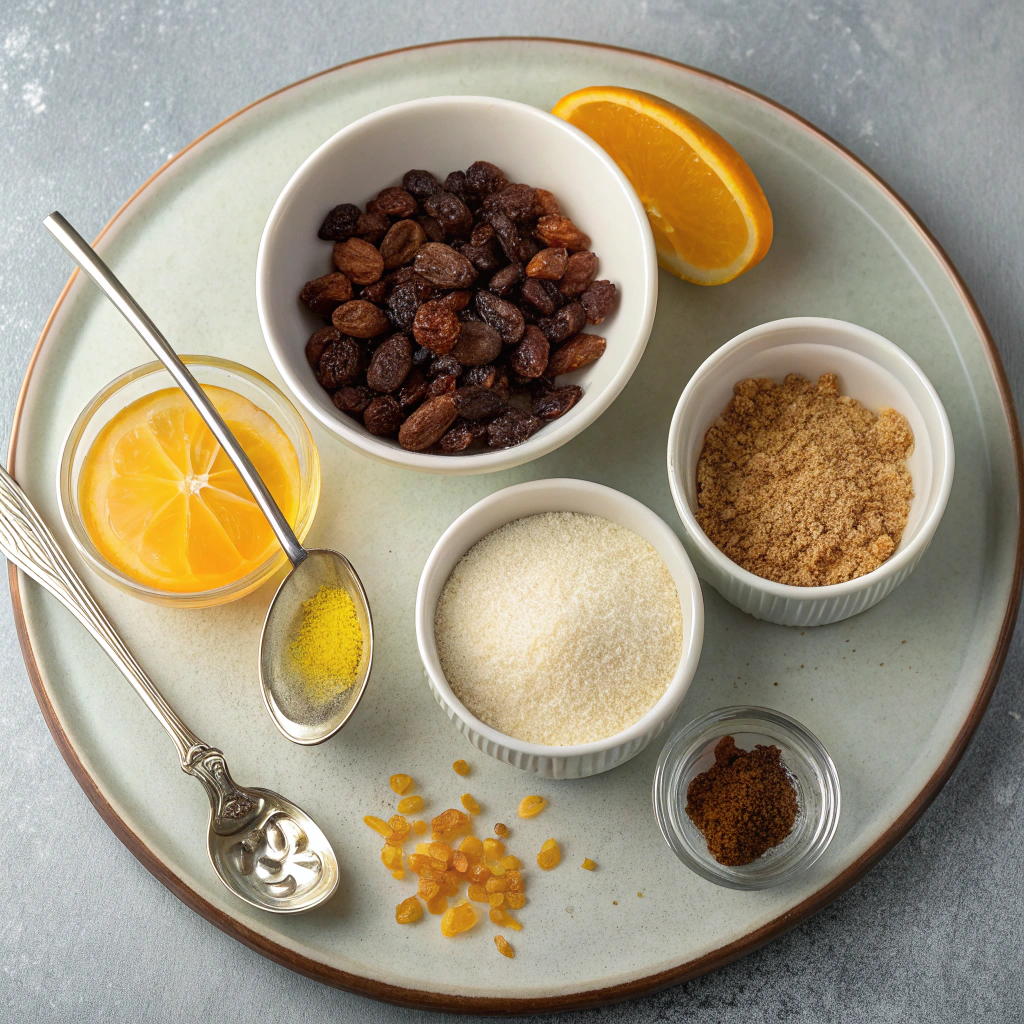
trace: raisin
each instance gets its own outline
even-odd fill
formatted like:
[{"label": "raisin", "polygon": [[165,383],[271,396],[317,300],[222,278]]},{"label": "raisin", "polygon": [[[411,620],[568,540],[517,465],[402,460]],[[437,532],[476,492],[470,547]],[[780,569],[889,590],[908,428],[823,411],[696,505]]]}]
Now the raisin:
[{"label": "raisin", "polygon": [[413,369],[408,375],[397,396],[399,404],[404,410],[418,402],[426,393],[428,384],[421,370]]},{"label": "raisin", "polygon": [[435,242],[443,242],[445,238],[445,232],[439,221],[434,217],[427,215],[421,215],[416,219],[423,230],[428,240]]},{"label": "raisin", "polygon": [[528,277],[556,281],[560,279],[565,272],[568,261],[568,251],[563,248],[546,248],[537,253],[529,262],[525,272]]},{"label": "raisin", "polygon": [[444,937],[453,937],[472,928],[477,922],[477,914],[469,902],[462,902],[446,910],[441,921],[441,932]]},{"label": "raisin", "polygon": [[565,373],[573,372],[594,361],[604,353],[606,346],[605,339],[593,334],[577,334],[559,347],[550,357],[546,374],[553,378]]},{"label": "raisin", "polygon": [[[463,376],[463,384],[477,384],[489,388],[493,388],[498,376],[498,371],[496,367],[487,365],[471,366]],[[467,325],[463,323],[463,333]],[[460,344],[463,338],[464,333],[460,337]]]},{"label": "raisin", "polygon": [[580,301],[585,310],[588,322],[595,325],[601,323],[609,314],[614,306],[616,295],[616,286],[608,280],[600,280],[592,282],[580,296]]},{"label": "raisin", "polygon": [[513,344],[521,338],[525,328],[525,322],[521,310],[513,304],[486,291],[477,291],[475,305],[483,321],[496,330],[505,344]]},{"label": "raisin", "polygon": [[442,375],[452,375],[457,376],[461,373],[462,367],[456,358],[450,354],[443,354],[432,358],[427,371],[427,378],[432,379]]},{"label": "raisin", "polygon": [[560,862],[561,856],[559,847],[555,839],[551,838],[543,843],[540,851],[537,856],[537,865],[544,870],[550,870],[556,866]]},{"label": "raisin", "polygon": [[345,274],[335,272],[307,282],[300,291],[300,300],[308,306],[311,311],[328,319],[340,303],[349,301],[352,297],[351,283]]},{"label": "raisin", "polygon": [[368,815],[363,818],[364,823],[380,835],[384,837],[390,834],[391,829],[387,822],[376,816]]},{"label": "raisin", "polygon": [[448,236],[461,237],[469,234],[473,224],[473,217],[465,202],[457,195],[449,191],[441,190],[426,197],[423,201],[423,207],[428,214],[436,218]]},{"label": "raisin", "polygon": [[350,237],[355,231],[361,214],[358,207],[350,203],[344,203],[333,208],[326,216],[318,232],[318,238],[327,241],[343,241]]},{"label": "raisin", "polygon": [[560,215],[561,211],[557,200],[551,192],[538,188],[535,191],[535,215],[539,217],[547,215]]},{"label": "raisin", "polygon": [[523,271],[520,263],[511,263],[494,273],[487,287],[496,294],[503,297],[510,294],[523,277]]},{"label": "raisin", "polygon": [[560,291],[568,297],[574,297],[583,293],[592,281],[597,269],[598,260],[595,254],[589,251],[578,251],[569,256],[565,272],[558,285]]},{"label": "raisin", "polygon": [[377,436],[394,436],[403,424],[404,415],[396,399],[390,395],[384,395],[373,399],[369,404],[363,414],[364,425],[369,432]]},{"label": "raisin", "polygon": [[400,331],[411,332],[415,315],[421,301],[418,297],[415,284],[409,283],[396,286],[386,300],[386,315],[392,326]]},{"label": "raisin", "polygon": [[578,302],[572,302],[560,309],[553,317],[543,319],[537,324],[551,343],[561,342],[578,333],[586,325],[586,314],[582,305]]},{"label": "raisin", "polygon": [[523,410],[516,408],[510,408],[488,425],[488,445],[493,448],[505,448],[514,446],[524,442],[543,426],[542,420]]},{"label": "raisin", "polygon": [[360,386],[343,386],[335,392],[332,398],[333,404],[341,411],[356,416],[362,414],[374,397],[373,393],[368,387]]},{"label": "raisin", "polygon": [[414,220],[404,219],[396,222],[390,229],[380,245],[380,254],[383,260],[384,269],[392,270],[410,261],[418,249],[426,242],[427,237],[421,225]]},{"label": "raisin", "polygon": [[509,366],[514,373],[525,379],[533,379],[541,377],[548,365],[550,346],[547,339],[538,327],[531,325],[525,329],[523,340],[512,351],[509,356]]},{"label": "raisin", "polygon": [[494,229],[490,224],[485,221],[480,221],[474,227],[470,235],[469,242],[473,245],[481,245],[495,237]]},{"label": "raisin", "polygon": [[455,454],[468,448],[474,439],[473,431],[465,421],[457,421],[440,439],[437,443],[437,449],[444,454]]},{"label": "raisin", "polygon": [[[457,415],[456,405],[452,397],[446,394],[428,399],[403,422],[399,431],[399,442],[402,447],[414,451],[422,451],[430,447],[438,441],[453,423]],[[439,819],[434,819],[436,832],[436,823]]]},{"label": "raisin", "polygon": [[522,818],[530,818],[535,816],[543,810],[547,803],[546,799],[538,795],[530,795],[523,798],[520,802],[518,809],[518,815]]},{"label": "raisin", "polygon": [[335,327],[325,327],[316,331],[310,338],[305,347],[305,355],[311,367],[316,370],[324,350],[329,343],[342,340],[343,335]]},{"label": "raisin", "polygon": [[405,188],[398,186],[392,186],[381,190],[375,201],[376,209],[387,216],[395,218],[408,218],[413,216],[418,212],[419,208],[417,201]]},{"label": "raisin", "polygon": [[483,271],[492,271],[500,267],[504,261],[500,254],[495,240],[491,238],[478,244],[469,243],[461,244],[458,249],[474,266]]},{"label": "raisin", "polygon": [[415,813],[422,809],[424,805],[424,800],[422,796],[418,795],[412,795],[401,800],[398,804],[398,808],[399,813],[404,814]]},{"label": "raisin", "polygon": [[588,250],[590,246],[590,238],[581,231],[566,217],[555,214],[541,216],[538,220],[535,230],[538,237],[545,245],[553,247],[562,247],[572,251]]},{"label": "raisin", "polygon": [[532,412],[542,420],[549,421],[559,418],[567,412],[579,401],[583,394],[583,389],[576,385],[567,385],[544,391],[535,396],[532,405]]},{"label": "raisin", "polygon": [[495,824],[494,831],[498,837],[503,839],[508,837],[509,832],[508,826],[500,822]]},{"label": "raisin", "polygon": [[403,334],[395,334],[385,340],[374,352],[367,370],[366,379],[370,388],[381,393],[388,393],[396,391],[406,379],[412,367],[412,348],[409,339]]},{"label": "raisin", "polygon": [[467,307],[472,297],[472,293],[468,290],[463,289],[459,289],[445,293],[435,300],[454,312],[459,312]]},{"label": "raisin", "polygon": [[458,339],[451,353],[464,367],[482,367],[491,362],[499,356],[502,346],[501,337],[495,329],[481,321],[462,322]]},{"label": "raisin", "polygon": [[597,866],[596,862],[589,858],[585,858],[581,864],[581,868],[590,871],[594,871]]},{"label": "raisin", "polygon": [[457,378],[455,374],[440,374],[433,379],[427,388],[426,395],[428,399],[447,394],[452,394],[456,389]]},{"label": "raisin", "polygon": [[470,822],[469,817],[462,811],[453,808],[449,808],[431,820],[432,838],[444,840],[450,839],[468,829]]},{"label": "raisin", "polygon": [[403,185],[406,191],[418,200],[421,200],[435,191],[440,190],[441,186],[437,179],[430,171],[419,169],[410,169],[403,177]]},{"label": "raisin", "polygon": [[430,350],[416,344],[413,353],[413,366],[421,368],[426,367],[434,357]]},{"label": "raisin", "polygon": [[331,342],[325,348],[319,361],[316,377],[321,386],[330,391],[334,390],[355,380],[362,367],[362,354],[358,344],[352,338],[343,336],[340,340]]},{"label": "raisin", "polygon": [[488,220],[494,229],[497,238],[508,260],[515,262],[522,262],[522,240],[517,227],[509,217],[500,211],[492,211],[488,213]]},{"label": "raisin", "polygon": [[550,317],[560,308],[563,298],[557,288],[551,281],[532,277],[528,277],[523,283],[520,292],[523,299],[532,305],[545,317]]},{"label": "raisin", "polygon": [[388,319],[375,304],[364,300],[352,300],[338,307],[332,315],[332,324],[344,333],[359,338],[371,338],[381,334],[388,329]]},{"label": "raisin", "polygon": [[465,419],[475,421],[492,419],[501,413],[506,405],[506,400],[492,389],[476,384],[468,384],[457,389],[454,398],[459,415]]},{"label": "raisin", "polygon": [[433,285],[448,289],[461,289],[472,285],[478,274],[469,259],[446,244],[428,242],[421,246],[415,255],[414,268],[418,274]]},{"label": "raisin", "polygon": [[345,274],[354,284],[367,285],[379,279],[384,269],[384,261],[379,251],[370,243],[360,238],[351,238],[343,242],[334,243],[333,261],[338,270]]},{"label": "raisin", "polygon": [[467,190],[466,183],[466,176],[465,172],[459,171],[453,171],[447,176],[443,185],[444,190],[452,193],[465,202],[470,198],[470,194]]},{"label": "raisin", "polygon": [[384,214],[376,210],[372,203],[367,205],[367,211],[360,215],[355,232],[358,237],[374,245],[379,244],[386,234],[390,226],[390,221]]},{"label": "raisin", "polygon": [[503,171],[495,165],[487,161],[476,161],[465,171],[465,188],[469,194],[481,198],[504,188],[509,183]]},{"label": "raisin", "polygon": [[535,219],[536,191],[533,187],[523,184],[511,184],[496,192],[491,193],[484,201],[484,209],[499,211],[515,222],[524,223]]},{"label": "raisin", "polygon": [[462,325],[455,314],[435,299],[422,304],[418,309],[413,320],[413,334],[418,343],[439,355],[447,354],[455,346]]},{"label": "raisin", "polygon": [[396,922],[400,924],[410,924],[419,920],[422,916],[422,907],[415,896],[411,896],[397,904],[395,914]]},{"label": "raisin", "polygon": [[[470,767],[465,760],[459,759],[454,762],[452,766],[453,770],[460,776],[467,776],[470,772]],[[476,845],[472,842],[476,837],[467,837],[460,845],[460,850],[467,852]],[[479,851],[482,855],[482,843]],[[476,840],[477,844],[480,841]]]},{"label": "raisin", "polygon": [[359,298],[378,304],[385,300],[388,290],[388,281],[381,279],[363,287],[360,291]]}]

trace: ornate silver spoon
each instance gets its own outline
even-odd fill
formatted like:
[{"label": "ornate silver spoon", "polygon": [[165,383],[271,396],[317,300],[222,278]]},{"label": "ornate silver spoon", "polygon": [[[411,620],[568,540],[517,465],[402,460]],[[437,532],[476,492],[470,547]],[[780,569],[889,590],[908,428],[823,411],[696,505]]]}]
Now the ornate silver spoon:
[{"label": "ornate silver spoon", "polygon": [[[291,741],[308,746],[323,742],[339,730],[354,712],[368,681],[372,662],[372,621],[368,600],[355,569],[344,555],[330,549],[305,549],[296,537],[266,485],[208,397],[149,317],[84,239],[57,211],[44,219],[44,225],[138,333],[183,390],[234,465],[272,527],[293,568],[280,585],[267,613],[260,644],[260,682],[265,704],[279,730]],[[303,602],[315,596],[322,586],[346,589],[355,606],[364,644],[357,676],[350,686],[323,703],[308,700],[289,658],[290,646],[301,620]]]},{"label": "ornate silver spoon", "polygon": [[292,802],[267,789],[239,787],[231,778],[222,752],[201,741],[180,719],[142,669],[69,562],[22,488],[0,467],[0,551],[59,600],[90,632],[160,722],[177,749],[182,770],[201,781],[212,804],[207,846],[213,867],[225,885],[241,899],[260,909],[280,913],[298,913],[320,905],[334,893],[339,881],[337,860],[329,841],[311,818]]}]

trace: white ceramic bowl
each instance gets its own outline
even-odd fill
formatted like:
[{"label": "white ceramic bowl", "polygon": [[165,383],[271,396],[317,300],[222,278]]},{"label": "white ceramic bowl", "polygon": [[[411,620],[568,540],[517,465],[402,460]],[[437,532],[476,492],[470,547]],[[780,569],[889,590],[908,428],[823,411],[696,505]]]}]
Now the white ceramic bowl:
[{"label": "white ceramic bowl", "polygon": [[[668,472],[673,499],[685,529],[687,548],[701,575],[731,603],[758,618],[789,626],[814,626],[839,621],[863,611],[882,600],[911,573],[933,537],[945,509],[953,478],[954,452],[949,422],[938,395],[918,365],[892,342],[864,328],[842,321],[823,318],[803,317],[774,321],[748,330],[721,347],[699,367],[687,385],[677,405],[671,425],[668,444]],[[706,431],[732,398],[735,382],[752,377],[768,377],[780,383],[788,373],[798,373],[814,381],[826,371],[838,374],[841,393],[852,397],[871,409],[889,406],[906,415],[916,439],[908,464],[915,492],[906,528],[896,552],[876,570],[846,583],[817,587],[788,586],[766,580],[741,568],[717,548],[699,526],[693,511],[696,506],[696,469]]]},{"label": "white ceramic bowl", "polygon": [[[605,151],[572,125],[532,106],[490,97],[452,96],[416,100],[385,108],[348,125],[317,149],[292,176],[274,205],[262,237],[257,264],[257,306],[264,336],[278,370],[300,403],[331,432],[352,447],[377,460],[409,468],[451,475],[490,472],[522,464],[560,447],[595,420],[622,390],[643,354],[653,322],[657,297],[657,261],[649,222],[633,188]],[[607,350],[599,360],[559,381],[582,385],[586,394],[572,410],[517,447],[447,456],[406,451],[394,440],[372,436],[359,422],[335,409],[329,394],[318,385],[303,353],[306,340],[322,323],[297,300],[303,282],[331,271],[331,245],[318,239],[317,232],[326,213],[342,201],[363,205],[387,185],[398,184],[409,168],[428,168],[442,180],[451,170],[464,169],[481,158],[499,165],[511,179],[548,189],[558,198],[562,211],[590,236],[599,261],[598,277],[613,281],[620,291],[617,309],[600,326],[585,328],[606,338]]]},{"label": "white ceramic bowl", "polygon": [[[509,764],[551,779],[580,778],[604,772],[632,758],[649,744],[673,718],[695,673],[703,641],[703,599],[698,578],[676,534],[652,511],[631,497],[603,485],[575,479],[546,479],[515,485],[492,494],[467,510],[449,527],[435,545],[422,571],[416,598],[416,629],[418,646],[432,692],[453,723],[478,749]],[[603,740],[572,746],[551,746],[524,742],[501,733],[474,717],[453,693],[443,673],[436,650],[434,632],[435,609],[442,590],[459,560],[475,543],[502,526],[520,518],[553,511],[569,511],[601,516],[625,527],[647,540],[660,553],[677,587],[683,620],[683,645],[679,665],[663,696],[647,714],[627,729]]]}]

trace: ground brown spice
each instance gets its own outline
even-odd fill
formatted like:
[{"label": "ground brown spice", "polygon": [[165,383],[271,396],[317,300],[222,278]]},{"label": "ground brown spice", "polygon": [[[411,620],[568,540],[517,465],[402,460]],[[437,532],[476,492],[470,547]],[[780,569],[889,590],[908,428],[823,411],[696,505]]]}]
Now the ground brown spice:
[{"label": "ground brown spice", "polygon": [[688,787],[686,813],[705,837],[710,854],[723,865],[738,866],[750,863],[784,840],[792,829],[798,810],[796,791],[781,760],[781,752],[778,747],[758,745],[749,752],[737,747],[732,736],[724,736],[715,747],[715,765],[695,777]]},{"label": "ground brown spice", "polygon": [[835,374],[821,375],[817,386],[802,376],[790,373],[781,386],[768,379],[747,379],[735,384],[733,399],[707,432],[697,470],[698,522],[712,542],[740,567],[771,581],[798,586],[819,586],[846,582],[876,569],[895,551],[907,522],[914,487],[905,463],[913,448],[913,433],[904,415],[883,407],[877,416],[852,398],[840,395]]}]

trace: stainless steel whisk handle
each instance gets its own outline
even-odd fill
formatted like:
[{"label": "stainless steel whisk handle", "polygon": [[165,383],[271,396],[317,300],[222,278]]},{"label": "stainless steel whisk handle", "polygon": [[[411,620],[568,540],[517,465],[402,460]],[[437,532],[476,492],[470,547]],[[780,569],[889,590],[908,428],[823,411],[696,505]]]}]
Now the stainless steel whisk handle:
[{"label": "stainless steel whisk handle", "polygon": [[189,771],[197,755],[209,748],[179,718],[138,663],[69,562],[50,531],[22,489],[6,470],[0,467],[0,552],[58,599],[85,627],[107,653],[152,712],[174,742],[183,770]]}]

